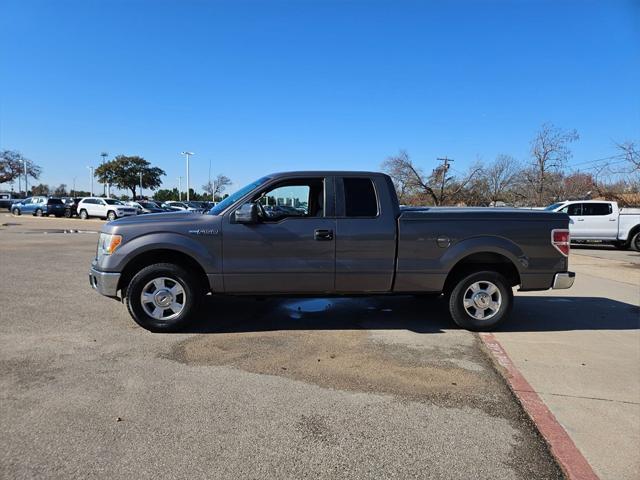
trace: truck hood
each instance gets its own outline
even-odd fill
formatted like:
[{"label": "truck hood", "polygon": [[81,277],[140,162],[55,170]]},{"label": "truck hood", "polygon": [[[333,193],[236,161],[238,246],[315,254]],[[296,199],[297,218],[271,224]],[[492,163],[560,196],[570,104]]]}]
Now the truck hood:
[{"label": "truck hood", "polygon": [[171,223],[176,222],[189,221],[193,222],[195,218],[203,214],[186,211],[176,211],[174,212],[165,212],[153,213],[136,216],[123,217],[109,223],[112,225],[117,226],[151,224],[155,224],[163,222]]},{"label": "truck hood", "polygon": [[218,217],[206,214],[183,211],[176,212],[154,213],[125,217],[107,223],[102,227],[101,231],[105,233],[121,233],[132,237],[157,231],[174,232],[184,232],[194,228],[200,228],[204,225],[215,223],[215,221]]}]

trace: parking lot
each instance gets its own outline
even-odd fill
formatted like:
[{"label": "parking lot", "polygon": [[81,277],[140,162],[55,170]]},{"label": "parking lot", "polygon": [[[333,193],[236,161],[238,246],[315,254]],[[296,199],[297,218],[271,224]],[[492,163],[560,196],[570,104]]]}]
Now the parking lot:
[{"label": "parking lot", "polygon": [[[547,479],[563,477],[542,438],[517,402],[477,335],[454,327],[438,299],[406,297],[315,300],[234,298],[209,300],[200,313],[201,320],[191,331],[178,334],[152,334],[134,325],[123,306],[92,291],[86,277],[101,222],[0,215],[1,352],[0,473],[1,478],[337,478],[454,478]],[[596,248],[575,249],[570,263],[579,275],[572,291],[518,295],[512,319],[495,334],[520,370],[538,392],[601,478],[636,478],[640,470],[640,332],[638,322],[639,254]]]}]

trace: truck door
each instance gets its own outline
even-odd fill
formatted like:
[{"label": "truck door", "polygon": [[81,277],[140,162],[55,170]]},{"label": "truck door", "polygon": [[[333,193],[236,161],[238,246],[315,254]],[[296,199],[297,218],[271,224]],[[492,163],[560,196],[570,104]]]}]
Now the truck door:
[{"label": "truck door", "polygon": [[259,221],[254,224],[240,224],[234,222],[234,212],[225,215],[223,222],[223,263],[224,287],[226,292],[249,293],[330,293],[334,291],[335,260],[335,234],[336,228],[333,177],[293,177],[267,185],[250,200],[259,204]]},{"label": "truck door", "polygon": [[396,211],[399,206],[390,204],[395,200],[389,197],[388,191],[390,187],[382,176],[347,176],[336,178],[337,218],[336,245],[336,291],[341,293],[358,292],[386,292],[392,289],[395,266],[396,244]]},{"label": "truck door", "polygon": [[568,214],[570,218],[569,226],[571,238],[574,239],[584,239],[586,234],[585,229],[584,217],[582,215],[582,203],[572,203],[562,208],[560,212]]},{"label": "truck door", "polygon": [[584,219],[584,228],[586,238],[609,240],[616,240],[618,231],[618,215],[614,213],[611,203],[605,202],[586,202],[582,204],[582,215]]}]

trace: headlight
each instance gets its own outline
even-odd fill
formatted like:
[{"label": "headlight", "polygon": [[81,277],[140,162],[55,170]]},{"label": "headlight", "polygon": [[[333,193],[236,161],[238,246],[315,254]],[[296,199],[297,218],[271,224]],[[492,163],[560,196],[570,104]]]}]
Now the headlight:
[{"label": "headlight", "polygon": [[112,254],[118,247],[122,241],[122,237],[123,236],[119,235],[100,233],[97,250],[97,256],[108,255]]}]

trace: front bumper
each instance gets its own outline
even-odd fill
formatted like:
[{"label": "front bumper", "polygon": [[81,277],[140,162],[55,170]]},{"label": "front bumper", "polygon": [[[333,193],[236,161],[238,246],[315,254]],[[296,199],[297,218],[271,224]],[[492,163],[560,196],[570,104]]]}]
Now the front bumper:
[{"label": "front bumper", "polygon": [[566,289],[571,288],[574,283],[575,279],[575,272],[565,272],[561,273],[555,273],[554,280],[552,285],[552,289]]},{"label": "front bumper", "polygon": [[90,268],[89,277],[91,287],[96,290],[101,294],[105,296],[117,298],[118,285],[120,277],[120,273],[110,272],[102,272],[92,267]]}]

